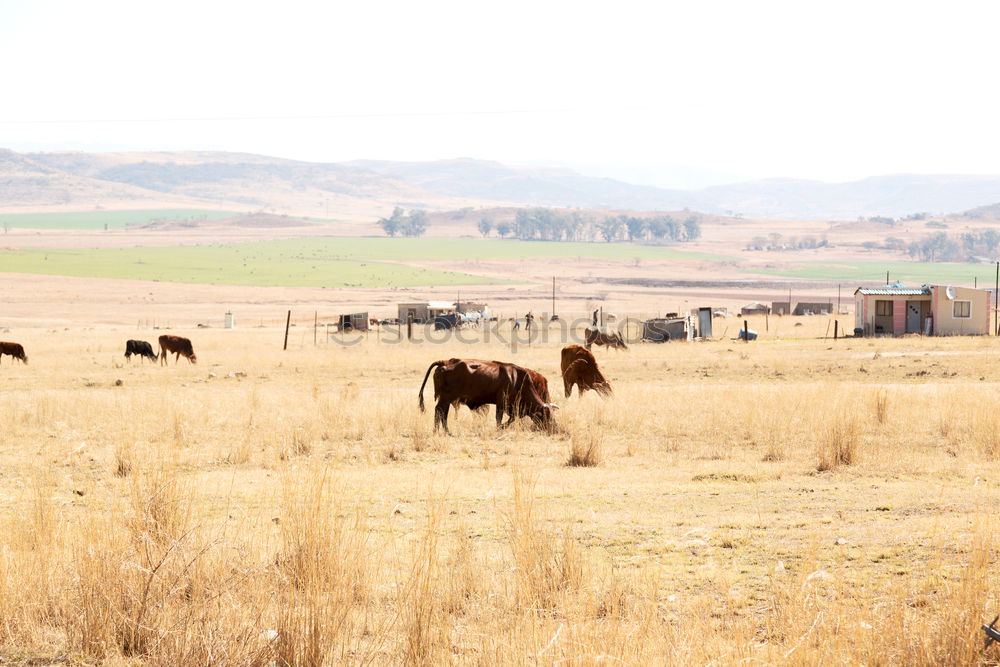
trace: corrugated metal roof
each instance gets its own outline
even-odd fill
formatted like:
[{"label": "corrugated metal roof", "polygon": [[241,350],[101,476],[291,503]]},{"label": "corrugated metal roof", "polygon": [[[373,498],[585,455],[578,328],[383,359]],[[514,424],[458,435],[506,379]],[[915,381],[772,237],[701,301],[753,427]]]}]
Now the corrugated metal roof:
[{"label": "corrugated metal roof", "polygon": [[926,286],[917,288],[906,287],[886,286],[888,287],[871,288],[861,287],[855,292],[865,295],[927,295],[931,294],[930,288]]}]

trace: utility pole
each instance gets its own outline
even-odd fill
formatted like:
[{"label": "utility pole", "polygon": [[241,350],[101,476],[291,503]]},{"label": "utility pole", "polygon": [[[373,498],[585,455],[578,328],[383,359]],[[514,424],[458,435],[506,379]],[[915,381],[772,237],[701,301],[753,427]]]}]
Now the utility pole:
[{"label": "utility pole", "polygon": [[555,278],[553,275],[552,284],[552,310],[550,316],[550,318],[555,315]]},{"label": "utility pole", "polygon": [[996,331],[998,336],[1000,336],[1000,325],[997,325],[997,299],[1000,298],[1000,262],[997,262],[997,278],[996,282],[993,286],[993,330]]}]

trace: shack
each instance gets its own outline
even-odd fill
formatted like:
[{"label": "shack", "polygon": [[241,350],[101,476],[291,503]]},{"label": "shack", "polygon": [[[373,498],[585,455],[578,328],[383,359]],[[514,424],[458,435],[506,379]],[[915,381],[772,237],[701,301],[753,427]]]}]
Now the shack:
[{"label": "shack", "polygon": [[742,307],[740,311],[740,316],[755,315],[765,315],[770,313],[770,309],[767,305],[757,302],[753,302]]},{"label": "shack", "polygon": [[337,325],[339,331],[349,331],[353,330],[360,331],[368,331],[369,327],[368,312],[362,312],[360,313],[354,313],[337,315]]},{"label": "shack", "polygon": [[693,339],[695,333],[695,318],[688,316],[682,317],[655,318],[644,321],[642,335],[643,341],[662,342]]},{"label": "shack", "polygon": [[810,302],[802,301],[798,302],[780,301],[773,301],[771,307],[771,313],[777,315],[827,315],[834,312],[834,307],[832,302]]},{"label": "shack", "polygon": [[456,312],[462,313],[479,312],[481,313],[489,310],[487,304],[467,301],[461,301],[456,303]]},{"label": "shack", "polygon": [[441,301],[425,301],[421,302],[398,303],[398,318],[400,323],[406,323],[409,317],[413,318],[414,323],[424,323],[431,322],[437,316],[456,311],[456,304],[453,302]]},{"label": "shack", "polygon": [[985,335],[989,334],[990,293],[986,290],[948,285],[923,285],[919,287],[907,287],[899,282],[885,287],[859,288],[855,291],[855,333],[867,336],[878,335],[900,335],[908,333],[920,333],[926,335]]},{"label": "shack", "polygon": [[714,309],[711,307],[699,307],[691,309],[690,313],[697,323],[697,329],[696,336],[703,338],[712,338],[712,327],[713,313]]}]

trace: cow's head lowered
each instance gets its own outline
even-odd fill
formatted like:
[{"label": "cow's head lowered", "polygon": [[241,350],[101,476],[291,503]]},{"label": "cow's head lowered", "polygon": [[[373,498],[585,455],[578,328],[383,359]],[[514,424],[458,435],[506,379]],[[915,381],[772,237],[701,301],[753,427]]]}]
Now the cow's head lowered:
[{"label": "cow's head lowered", "polygon": [[556,412],[559,408],[557,404],[545,402],[538,394],[527,370],[514,364],[502,364],[501,372],[505,374],[509,387],[507,412],[517,417],[530,417],[535,427],[553,434],[557,429]]}]

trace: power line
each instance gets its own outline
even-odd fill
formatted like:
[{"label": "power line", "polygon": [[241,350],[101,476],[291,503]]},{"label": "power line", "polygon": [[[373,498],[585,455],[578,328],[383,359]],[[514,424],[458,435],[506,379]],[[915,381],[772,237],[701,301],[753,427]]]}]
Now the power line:
[{"label": "power line", "polygon": [[89,118],[67,119],[0,119],[0,124],[96,124],[119,123],[161,123],[184,122],[241,122],[274,121],[330,120],[341,119],[449,117],[460,116],[489,116],[567,113],[573,111],[568,109],[510,109],[508,110],[466,110],[456,111],[396,112],[356,112],[333,114],[257,116],[221,116],[137,118]]}]

